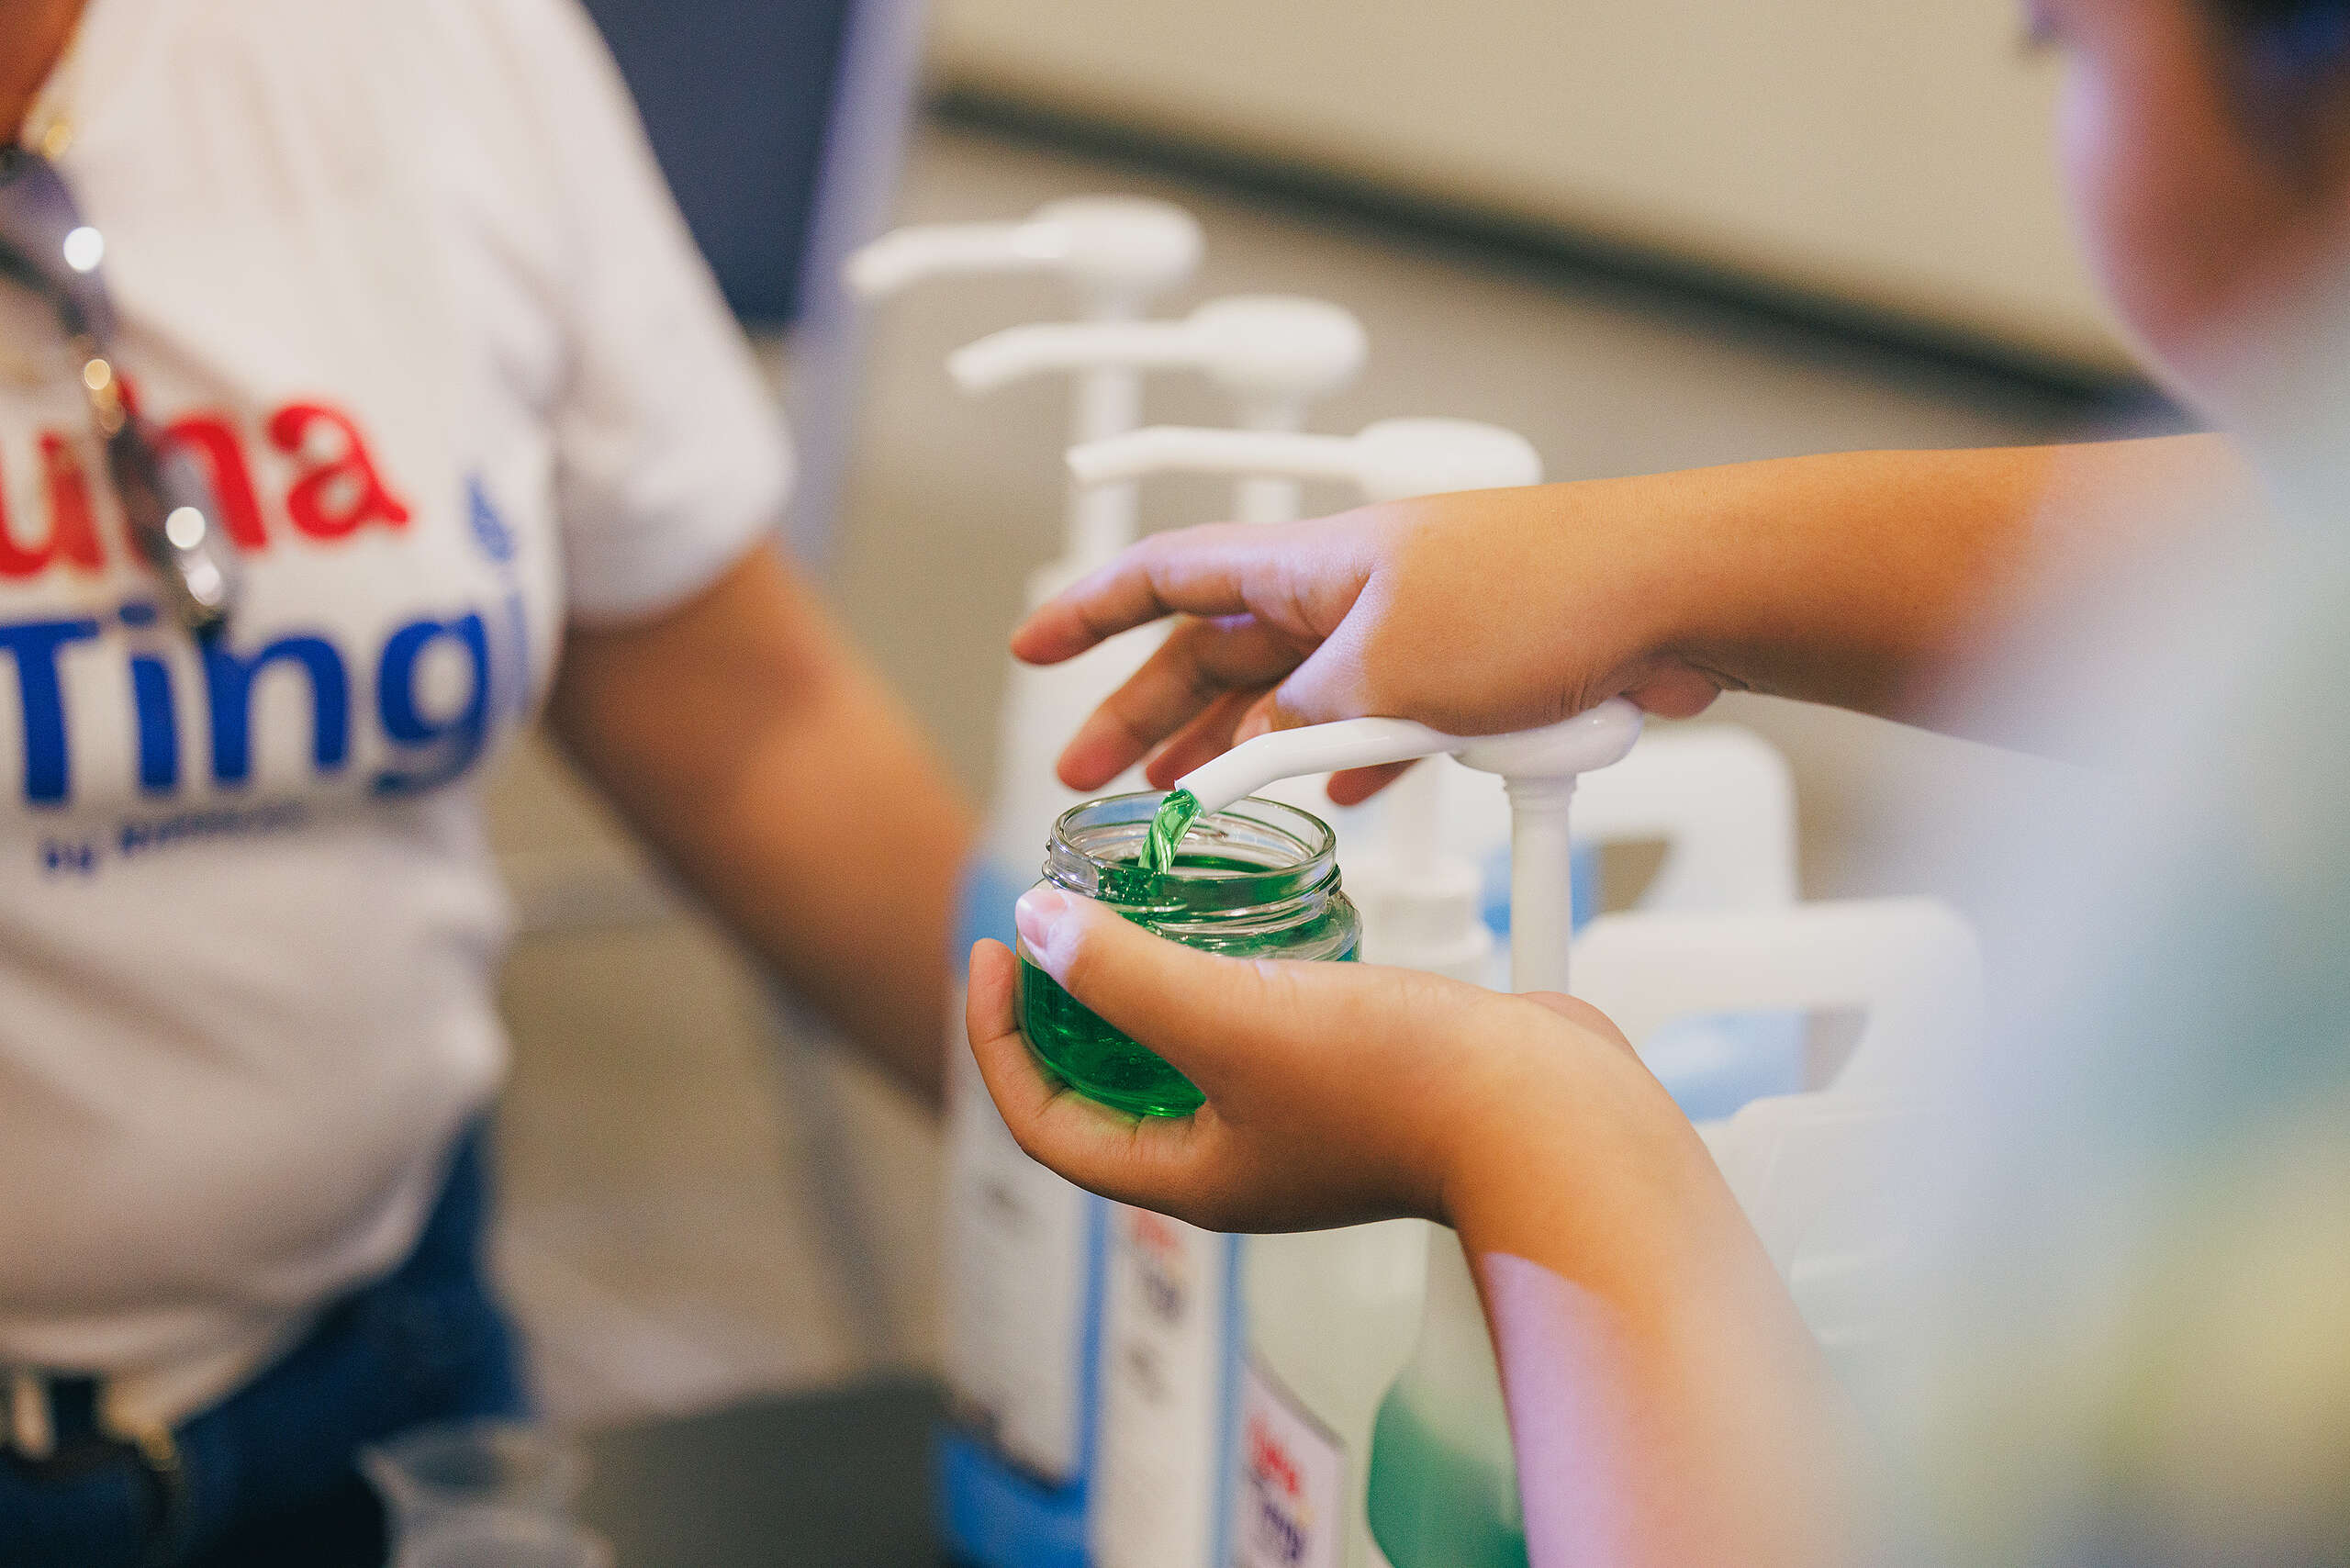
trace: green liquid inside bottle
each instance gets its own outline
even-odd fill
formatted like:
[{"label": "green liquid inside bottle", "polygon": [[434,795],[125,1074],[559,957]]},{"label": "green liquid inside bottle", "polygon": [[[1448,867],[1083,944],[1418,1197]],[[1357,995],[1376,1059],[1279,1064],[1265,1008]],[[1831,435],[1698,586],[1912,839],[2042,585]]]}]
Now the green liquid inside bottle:
[{"label": "green liquid inside bottle", "polygon": [[[1049,1070],[1072,1088],[1099,1103],[1136,1116],[1190,1115],[1204,1103],[1203,1093],[1177,1070],[1084,1006],[1022,953],[1020,1014],[1030,1046]],[[1270,868],[1262,861],[1206,852],[1181,853],[1180,845],[1201,814],[1200,801],[1187,790],[1172,790],[1158,807],[1136,857],[1099,868],[1100,897],[1132,912],[1126,917],[1155,930],[1157,920],[1183,920],[1185,885],[1198,876],[1259,876]],[[1347,960],[1355,957],[1354,912],[1339,898],[1326,913],[1306,924],[1205,935],[1191,926],[1178,938],[1207,950],[1244,957],[1309,957]]]},{"label": "green liquid inside bottle", "polygon": [[1368,1515],[1372,1535],[1390,1562],[1404,1568],[1528,1568],[1528,1549],[1514,1470],[1494,1464],[1430,1429],[1401,1384],[1389,1390],[1376,1418],[1368,1489]]},{"label": "green liquid inside bottle", "polygon": [[[1179,1116],[1191,1114],[1205,1102],[1203,1093],[1181,1072],[1087,1009],[1047,974],[1023,957],[1021,967],[1023,1025],[1033,1048],[1057,1076],[1093,1100],[1136,1115]],[[1151,903],[1148,889],[1169,872],[1146,870],[1138,861],[1105,869],[1118,871],[1116,891],[1122,902]],[[1263,869],[1255,862],[1208,854],[1175,856],[1172,872],[1252,872]],[[1282,943],[1270,939],[1222,946],[1218,950],[1254,954],[1276,952]]]},{"label": "green liquid inside bottle", "polygon": [[1180,1071],[1112,1026],[1074,999],[1046,973],[1024,958],[1021,965],[1023,1023],[1032,1048],[1054,1074],[1089,1098],[1136,1116],[1177,1116],[1192,1114],[1204,1103],[1204,1095]]}]

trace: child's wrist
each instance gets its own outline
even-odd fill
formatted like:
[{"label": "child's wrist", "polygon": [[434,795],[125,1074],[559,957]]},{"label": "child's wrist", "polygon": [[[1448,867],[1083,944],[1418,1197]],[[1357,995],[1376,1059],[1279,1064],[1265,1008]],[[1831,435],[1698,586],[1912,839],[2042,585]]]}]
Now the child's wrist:
[{"label": "child's wrist", "polygon": [[1446,1143],[1441,1186],[1443,1215],[1473,1253],[1504,1252],[1528,1258],[1587,1283],[1655,1285],[1661,1274],[1678,1274],[1683,1261],[1673,1257],[1684,1238],[1714,1230],[1712,1210],[1729,1204],[1710,1157],[1682,1113],[1636,1059],[1611,1043],[1593,1041],[1583,1053],[1560,1050],[1455,1119],[1459,1131]]}]

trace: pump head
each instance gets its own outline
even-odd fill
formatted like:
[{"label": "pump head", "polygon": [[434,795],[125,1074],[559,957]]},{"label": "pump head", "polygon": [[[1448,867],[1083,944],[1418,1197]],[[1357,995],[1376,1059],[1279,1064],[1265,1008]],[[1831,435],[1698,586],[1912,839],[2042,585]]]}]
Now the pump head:
[{"label": "pump head", "polygon": [[1577,776],[1619,762],[1640,735],[1642,713],[1630,700],[1619,696],[1556,725],[1483,738],[1452,736],[1408,721],[1368,718],[1270,733],[1240,745],[1185,777],[1179,785],[1198,799],[1203,813],[1222,809],[1278,779],[1333,769],[1373,766],[1451,753],[1468,766],[1503,775],[1512,805],[1511,972],[1517,990],[1566,991],[1572,910],[1568,809]]},{"label": "pump head", "polygon": [[1179,207],[1147,198],[1112,196],[1069,198],[1044,205],[1024,221],[922,225],[897,230],[852,253],[845,269],[852,290],[866,297],[885,297],[930,277],[994,274],[1051,274],[1068,278],[1084,296],[1091,314],[1113,316],[1136,312],[1146,300],[1185,280],[1197,266],[1204,245],[1196,221]]},{"label": "pump head", "polygon": [[1561,722],[1533,730],[1484,737],[1457,737],[1406,720],[1366,718],[1266,733],[1230,750],[1181,778],[1179,786],[1199,800],[1203,814],[1218,811],[1278,780],[1304,775],[1453,755],[1472,768],[1499,774],[1513,783],[1564,780],[1619,762],[1639,738],[1644,718],[1639,709],[1626,698],[1614,698]]},{"label": "pump head", "polygon": [[968,345],[948,358],[949,372],[966,392],[982,392],[1041,372],[1101,368],[1186,369],[1203,373],[1246,403],[1262,400],[1302,401],[1327,395],[1352,381],[1368,355],[1368,335],[1352,313],[1322,300],[1284,296],[1241,296],[1209,302],[1179,321],[1043,323],[1007,329]]},{"label": "pump head", "polygon": [[1503,487],[1539,483],[1542,471],[1540,456],[1523,437],[1497,426],[1453,419],[1415,418],[1378,421],[1351,437],[1158,426],[1080,444],[1067,454],[1071,473],[1081,485],[1117,483],[1169,472],[1257,474],[1352,483],[1371,500],[1393,500],[1463,489]]}]

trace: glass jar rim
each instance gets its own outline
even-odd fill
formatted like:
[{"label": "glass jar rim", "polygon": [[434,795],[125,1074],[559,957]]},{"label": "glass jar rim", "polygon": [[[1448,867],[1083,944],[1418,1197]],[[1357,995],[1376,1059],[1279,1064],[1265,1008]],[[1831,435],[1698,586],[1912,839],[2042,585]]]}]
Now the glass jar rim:
[{"label": "glass jar rim", "polygon": [[1142,791],[1097,799],[1071,808],[1056,820],[1043,868],[1047,880],[1136,914],[1180,919],[1273,917],[1312,912],[1340,888],[1334,832],[1326,823],[1304,810],[1255,796],[1199,818],[1183,842],[1185,850],[1266,859],[1263,869],[1196,868],[1147,878],[1134,868],[1165,791]]}]

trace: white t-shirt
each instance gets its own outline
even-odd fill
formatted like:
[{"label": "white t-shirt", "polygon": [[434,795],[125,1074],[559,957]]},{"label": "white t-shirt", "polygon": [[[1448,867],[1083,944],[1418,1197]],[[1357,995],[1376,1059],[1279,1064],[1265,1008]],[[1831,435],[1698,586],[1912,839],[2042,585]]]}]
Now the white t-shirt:
[{"label": "white t-shirt", "polygon": [[165,1406],[212,1394],[268,1356],[328,1298],[397,1264],[415,1239],[454,1132],[491,1097],[504,1067],[492,988],[509,920],[478,824],[476,780],[543,694],[565,620],[626,620],[672,606],[711,581],[774,524],[789,481],[781,425],[661,182],[616,72],[573,0],[97,0],[32,120],[66,109],[76,132],[59,164],[86,218],[106,235],[105,273],[122,321],[118,357],[141,409],[207,463],[246,564],[245,594],[225,648],[207,655],[172,624],[125,536],[60,328],[36,297],[0,283],[0,1367],[90,1368],[155,1384]]}]

